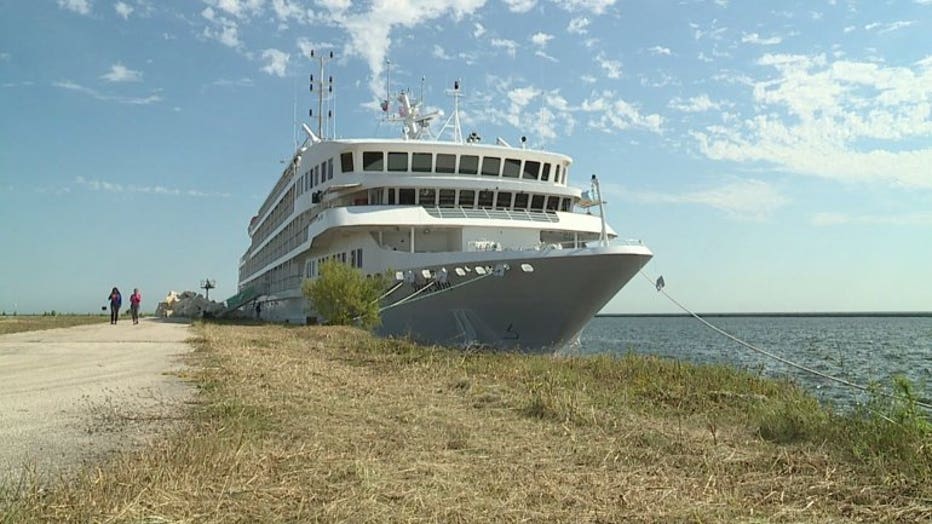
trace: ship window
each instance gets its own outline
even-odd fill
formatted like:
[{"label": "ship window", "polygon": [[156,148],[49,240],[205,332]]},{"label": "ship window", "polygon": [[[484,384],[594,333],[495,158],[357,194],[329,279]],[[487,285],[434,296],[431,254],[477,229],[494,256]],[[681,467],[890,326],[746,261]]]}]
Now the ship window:
[{"label": "ship window", "polygon": [[559,203],[559,197],[551,196],[550,196],[547,201],[546,208],[548,210],[553,211],[557,210]]},{"label": "ship window", "polygon": [[455,173],[456,156],[451,154],[437,154],[435,171],[438,173]]},{"label": "ship window", "polygon": [[366,171],[382,171],[384,162],[384,152],[363,152],[363,169]]},{"label": "ship window", "polygon": [[320,171],[321,183],[322,183],[328,180],[327,173],[327,169],[326,162],[322,162],[320,165]]},{"label": "ship window", "polygon": [[305,174],[304,181],[305,187],[305,191],[311,190],[309,189],[313,186],[311,186],[311,172],[309,171]]},{"label": "ship window", "polygon": [[334,170],[333,167],[333,160],[332,158],[327,160],[327,176],[328,180],[332,179]]},{"label": "ship window", "polygon": [[539,175],[540,167],[540,163],[536,161],[526,161],[524,165],[523,173],[522,178],[527,179],[537,179]]},{"label": "ship window", "polygon": [[497,157],[484,157],[482,164],[482,175],[489,176],[498,176],[500,171],[501,163],[501,159]]},{"label": "ship window", "polygon": [[439,192],[439,207],[454,207],[455,203],[455,190],[451,189],[440,189]]},{"label": "ship window", "polygon": [[464,155],[460,157],[459,172],[461,174],[470,174],[474,175],[478,173],[478,156],[470,155]]},{"label": "ship window", "polygon": [[353,160],[353,156],[352,152],[346,152],[341,154],[341,169],[343,173],[349,173],[354,171]]},{"label": "ship window", "polygon": [[436,205],[436,193],[435,189],[431,188],[421,188],[418,192],[419,204],[424,206],[435,207]]},{"label": "ship window", "polygon": [[320,183],[319,179],[319,175],[318,166],[313,167],[313,185],[315,186],[319,184]]},{"label": "ship window", "polygon": [[408,154],[405,152],[388,152],[388,171],[408,171]]},{"label": "ship window", "polygon": [[540,180],[544,181],[548,181],[549,179],[551,168],[551,164],[549,163],[545,163],[543,169]]},{"label": "ship window", "polygon": [[560,183],[561,169],[561,165],[557,164],[555,167],[555,173],[554,180],[556,183]]},{"label": "ship window", "polygon": [[459,195],[458,206],[463,207],[472,208],[475,204],[475,190],[460,190]]},{"label": "ship window", "polygon": [[529,195],[526,193],[519,193],[515,195],[514,209],[522,209],[526,210],[528,207]]},{"label": "ship window", "polygon": [[533,195],[532,199],[531,208],[532,210],[536,210],[538,211],[543,210],[544,202],[544,195]]},{"label": "ship window", "polygon": [[479,191],[478,198],[478,208],[491,208],[493,200],[493,191]]},{"label": "ship window", "polygon": [[390,205],[395,205],[396,201],[396,188],[390,188],[386,191],[388,191],[388,195],[387,202]]},{"label": "ship window", "polygon": [[504,163],[503,171],[502,176],[512,178],[518,178],[520,173],[521,161],[516,159],[506,159]]},{"label": "ship window", "polygon": [[412,171],[417,172],[431,172],[432,168],[432,153],[412,153]]},{"label": "ship window", "polygon": [[399,205],[415,205],[415,192],[413,188],[400,188],[399,191]]},{"label": "ship window", "polygon": [[512,192],[499,192],[496,199],[496,209],[507,209],[511,207]]},{"label": "ship window", "polygon": [[561,210],[567,212],[571,211],[571,201],[569,198],[565,198],[561,200]]}]

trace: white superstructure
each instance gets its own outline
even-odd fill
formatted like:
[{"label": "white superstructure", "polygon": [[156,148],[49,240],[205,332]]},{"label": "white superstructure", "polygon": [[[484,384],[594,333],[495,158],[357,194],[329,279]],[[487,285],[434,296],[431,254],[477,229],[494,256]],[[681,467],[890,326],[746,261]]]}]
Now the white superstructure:
[{"label": "white superstructure", "polygon": [[[259,298],[262,318],[301,323],[320,320],[301,293],[302,280],[316,278],[321,263],[332,258],[360,269],[365,274],[393,273],[398,280],[383,301],[381,335],[409,335],[420,341],[450,345],[479,345],[545,352],[571,341],[599,309],[652,257],[650,251],[638,242],[617,242],[615,231],[589,210],[601,204],[600,198],[568,185],[572,159],[559,153],[508,146],[502,139],[487,145],[474,133],[464,139],[458,127],[458,83],[452,93],[457,104],[449,120],[453,141],[437,140],[429,125],[439,114],[422,115],[408,93],[397,95],[398,115],[390,119],[403,127],[400,139],[326,139],[321,120],[316,133],[303,125],[307,135],[247,229],[253,242],[239,261],[239,290]],[[391,106],[386,100],[382,105],[387,114]]]}]

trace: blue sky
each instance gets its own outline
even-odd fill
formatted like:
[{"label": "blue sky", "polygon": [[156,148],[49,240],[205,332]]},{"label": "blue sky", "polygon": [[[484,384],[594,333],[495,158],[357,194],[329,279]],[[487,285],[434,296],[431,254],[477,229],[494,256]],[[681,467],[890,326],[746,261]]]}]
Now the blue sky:
[{"label": "blue sky", "polygon": [[[642,239],[656,254],[645,270],[652,277],[663,274],[669,293],[697,311],[932,311],[932,0],[764,2],[713,1],[633,2],[610,0],[412,0],[355,4],[345,0],[219,0],[160,2],[149,0],[0,0],[0,310],[26,312],[99,310],[110,287],[142,288],[147,311],[170,290],[196,289],[203,278],[217,279],[212,298],[235,293],[238,257],[248,245],[246,225],[277,178],[293,146],[295,103],[300,120],[314,101],[306,90],[307,76],[318,68],[307,56],[310,49],[336,54],[327,71],[335,80],[336,133],[342,137],[396,136],[396,130],[378,122],[377,100],[384,93],[385,60],[390,58],[393,89],[419,90],[424,76],[426,104],[450,114],[451,103],[444,92],[462,78],[464,131],[515,142],[525,134],[530,145],[572,155],[571,184],[586,186],[590,173],[601,176],[610,222],[622,237]],[[638,277],[606,307],[605,312],[672,312],[675,308]]]}]

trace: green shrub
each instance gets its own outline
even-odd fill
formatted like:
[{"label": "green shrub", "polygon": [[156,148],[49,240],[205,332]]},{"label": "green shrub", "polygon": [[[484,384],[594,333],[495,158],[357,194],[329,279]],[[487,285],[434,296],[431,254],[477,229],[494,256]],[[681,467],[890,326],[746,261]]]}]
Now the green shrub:
[{"label": "green shrub", "polygon": [[320,276],[314,280],[305,280],[302,286],[303,295],[311,302],[314,309],[331,325],[359,325],[367,329],[380,325],[378,298],[384,286],[384,279],[380,276],[365,278],[360,271],[345,264],[334,261],[327,261],[320,265]]}]

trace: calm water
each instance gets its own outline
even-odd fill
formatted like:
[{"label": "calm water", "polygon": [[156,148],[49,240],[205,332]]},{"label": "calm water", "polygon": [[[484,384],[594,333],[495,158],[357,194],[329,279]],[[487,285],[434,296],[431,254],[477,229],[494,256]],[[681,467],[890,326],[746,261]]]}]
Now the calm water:
[{"label": "calm water", "polygon": [[[706,321],[755,346],[807,367],[863,385],[875,379],[888,384],[891,376],[901,373],[913,381],[923,401],[932,403],[932,317],[708,317]],[[849,406],[865,397],[859,391],[796,369],[746,348],[713,331],[691,317],[600,317],[593,320],[581,334],[579,351],[583,354],[631,352],[669,357],[691,362],[725,364],[775,377],[789,377],[822,400],[841,406]]]}]

